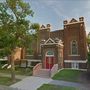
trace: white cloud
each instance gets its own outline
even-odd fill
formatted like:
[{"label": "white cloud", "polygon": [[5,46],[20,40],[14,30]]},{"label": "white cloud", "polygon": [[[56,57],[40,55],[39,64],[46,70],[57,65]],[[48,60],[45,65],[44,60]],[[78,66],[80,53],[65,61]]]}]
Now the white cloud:
[{"label": "white cloud", "polygon": [[[85,0],[81,1],[82,0],[75,1],[73,4],[72,0],[68,2],[67,0],[30,0],[31,1],[34,5],[35,8],[40,7],[40,8],[38,10],[38,14],[40,12],[41,8],[48,8],[50,12],[51,9],[57,16],[61,21],[62,23],[62,21],[68,19],[66,20],[70,20],[72,18],[76,18],[78,21],[78,18],[82,16],[85,17],[86,22],[85,20],[86,31],[87,33],[90,32],[90,24],[89,26],[90,22],[90,0],[87,0],[83,1]],[[28,0],[26,0],[28,1],[30,1]],[[43,6],[41,7],[39,6]],[[57,22],[59,22],[58,20]]]},{"label": "white cloud", "polygon": [[[42,3],[46,5],[50,8],[56,13],[58,17],[67,18],[69,17],[66,15],[64,8],[63,10],[63,6],[62,1],[56,0],[47,0],[49,1],[45,0],[42,0]],[[41,0],[39,0],[39,1],[40,1]]]}]

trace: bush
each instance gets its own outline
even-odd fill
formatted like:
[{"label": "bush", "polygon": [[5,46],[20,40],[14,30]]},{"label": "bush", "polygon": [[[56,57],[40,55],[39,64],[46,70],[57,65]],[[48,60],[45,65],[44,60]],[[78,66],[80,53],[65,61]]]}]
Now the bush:
[{"label": "bush", "polygon": [[90,65],[90,51],[88,54],[88,62]]}]

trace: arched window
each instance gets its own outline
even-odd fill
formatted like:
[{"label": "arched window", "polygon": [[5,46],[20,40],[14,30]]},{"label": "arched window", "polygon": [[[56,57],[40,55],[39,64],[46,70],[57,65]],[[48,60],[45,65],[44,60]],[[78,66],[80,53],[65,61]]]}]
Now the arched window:
[{"label": "arched window", "polygon": [[50,50],[46,52],[46,56],[54,56],[54,52]]},{"label": "arched window", "polygon": [[77,41],[73,40],[71,43],[71,54],[73,55],[77,55],[78,54],[78,50]]}]

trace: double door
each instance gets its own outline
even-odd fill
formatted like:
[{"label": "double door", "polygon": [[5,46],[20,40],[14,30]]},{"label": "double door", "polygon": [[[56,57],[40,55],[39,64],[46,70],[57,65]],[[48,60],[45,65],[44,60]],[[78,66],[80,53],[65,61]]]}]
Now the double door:
[{"label": "double door", "polygon": [[48,57],[50,56],[46,57],[45,64],[46,69],[51,69],[53,66],[55,62],[55,57],[54,56],[50,57]]}]

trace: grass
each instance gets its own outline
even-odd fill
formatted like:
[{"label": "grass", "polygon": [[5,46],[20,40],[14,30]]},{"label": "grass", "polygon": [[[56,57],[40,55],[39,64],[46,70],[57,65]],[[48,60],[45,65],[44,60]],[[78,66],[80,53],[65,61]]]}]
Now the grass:
[{"label": "grass", "polygon": [[83,72],[84,71],[76,70],[69,69],[65,69],[60,71],[55,75],[54,74],[53,79],[58,80],[62,80],[74,82],[79,82],[79,78],[80,76]]},{"label": "grass", "polygon": [[80,90],[77,88],[64,86],[60,86],[48,84],[45,84],[43,85],[39,88],[36,90]]},{"label": "grass", "polygon": [[16,82],[13,83],[11,80],[12,79],[8,77],[4,77],[0,76],[0,85],[4,85],[9,86],[21,80],[17,79],[16,78]]},{"label": "grass", "polygon": [[[22,75],[31,76],[32,74],[32,68],[22,68],[16,67],[15,70],[15,74],[18,75]],[[1,69],[0,67],[0,73],[5,73],[10,74],[11,72],[11,70],[9,69],[5,69],[7,68]]]}]

